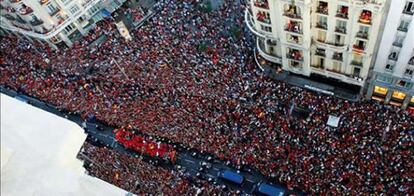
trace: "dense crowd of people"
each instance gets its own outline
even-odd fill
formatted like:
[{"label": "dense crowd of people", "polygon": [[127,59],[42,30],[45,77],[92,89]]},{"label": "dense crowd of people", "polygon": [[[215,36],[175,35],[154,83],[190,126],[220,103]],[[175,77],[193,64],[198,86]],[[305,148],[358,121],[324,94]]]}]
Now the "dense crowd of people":
[{"label": "dense crowd of people", "polygon": [[89,175],[99,178],[137,195],[147,195],[150,193],[154,195],[221,195],[229,193],[233,192],[225,192],[217,185],[213,185],[204,180],[194,178],[186,174],[184,170],[173,170],[160,167],[145,161],[138,157],[133,157],[105,147],[98,147],[87,142],[86,141],[78,155],[79,159],[83,160],[86,168]]},{"label": "dense crowd of people", "polygon": [[[107,34],[107,39],[96,46],[85,47],[90,40],[86,39],[76,42],[71,49],[54,51],[37,44],[38,52],[33,52],[33,46],[27,42],[13,37],[2,38],[1,46],[2,60],[0,84],[36,97],[84,116],[91,115],[108,124],[120,127],[130,126],[147,134],[161,136],[206,153],[214,154],[217,158],[230,161],[235,165],[251,165],[266,175],[274,177],[290,188],[297,188],[310,193],[347,194],[378,193],[414,194],[414,150],[414,136],[408,132],[414,129],[414,118],[403,110],[370,102],[355,103],[291,86],[285,83],[272,80],[263,75],[254,63],[252,47],[246,37],[233,35],[232,29],[244,27],[242,12],[246,7],[238,1],[224,1],[220,7],[209,12],[202,11],[198,0],[187,0],[179,1],[161,0],[156,5],[157,15],[150,19],[146,25],[132,31],[133,40],[127,43],[114,29],[113,22],[109,19],[99,24],[101,33]],[[304,119],[291,116],[289,110],[292,104],[309,109],[310,115]],[[341,117],[338,128],[326,126],[329,114]],[[155,189],[142,189],[151,192]]]}]

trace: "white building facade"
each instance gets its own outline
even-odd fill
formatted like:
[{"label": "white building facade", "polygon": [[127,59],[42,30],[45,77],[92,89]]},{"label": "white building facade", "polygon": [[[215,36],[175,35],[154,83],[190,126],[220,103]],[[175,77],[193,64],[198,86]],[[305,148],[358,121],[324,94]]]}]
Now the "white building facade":
[{"label": "white building facade", "polygon": [[106,15],[117,9],[125,0],[41,0],[4,0],[0,2],[1,6],[0,26],[4,34],[12,33],[18,36],[26,38],[31,41],[34,39],[49,45],[53,48],[57,49],[60,45],[72,46],[74,40],[81,36],[86,35],[89,30],[95,27],[95,23],[99,21]]},{"label": "white building facade", "polygon": [[257,41],[257,51],[260,56],[269,61],[281,65],[283,70],[309,77],[313,75],[317,75],[329,78],[348,84],[360,87],[362,91],[366,83],[377,45],[377,39],[380,33],[380,29],[384,16],[385,0],[250,0],[250,5],[246,11],[245,18],[248,28],[255,34]]},{"label": "white building facade", "polygon": [[383,35],[376,60],[372,78],[367,94],[367,98],[371,98],[385,103],[410,109],[414,112],[414,27],[413,23],[414,7],[414,0],[392,0],[389,11]]}]

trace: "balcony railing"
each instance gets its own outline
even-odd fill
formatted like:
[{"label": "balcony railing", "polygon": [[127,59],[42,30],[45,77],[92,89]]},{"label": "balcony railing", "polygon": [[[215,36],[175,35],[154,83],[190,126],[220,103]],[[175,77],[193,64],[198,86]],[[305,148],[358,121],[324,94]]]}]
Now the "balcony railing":
[{"label": "balcony railing", "polygon": [[289,24],[285,26],[285,31],[287,31],[295,33],[302,34],[302,31],[300,27],[298,26],[300,25],[295,25]]},{"label": "balcony railing", "polygon": [[354,49],[360,51],[364,51],[365,49],[365,47],[363,46],[358,45],[354,44],[353,47]]},{"label": "balcony railing", "polygon": [[346,34],[346,27],[338,26],[336,27],[335,28],[335,32],[339,33]]},{"label": "balcony railing", "polygon": [[400,26],[398,28],[399,31],[406,32],[408,31],[408,27]]},{"label": "balcony railing", "polygon": [[353,61],[355,60],[351,61],[351,64],[357,66],[362,67],[363,65],[363,63],[358,61]]},{"label": "balcony railing", "polygon": [[302,19],[301,15],[300,14],[287,11],[285,11],[283,15],[290,18],[297,19]]},{"label": "balcony railing", "polygon": [[404,46],[403,45],[403,43],[401,42],[393,42],[393,46],[400,47]]},{"label": "balcony railing", "polygon": [[290,59],[298,61],[303,61],[303,59],[302,55],[298,52],[289,52],[291,53],[287,53],[286,56],[289,60]]},{"label": "balcony railing", "polygon": [[366,32],[357,32],[356,37],[364,39],[368,39],[368,33]]},{"label": "balcony railing", "polygon": [[43,24],[43,21],[41,20],[34,20],[30,21],[30,24],[33,26],[37,26]]},{"label": "balcony railing", "polygon": [[414,15],[414,12],[412,11],[410,11],[406,9],[405,10],[404,8],[403,13],[409,15]]},{"label": "balcony railing", "polygon": [[258,7],[266,9],[269,9],[269,5],[267,0],[255,0],[254,3],[255,6]]},{"label": "balcony railing", "polygon": [[257,13],[257,15],[256,19],[261,22],[268,23],[266,24],[271,24],[270,18],[266,17],[265,14]]},{"label": "balcony railing", "polygon": [[327,30],[327,23],[325,23],[317,22],[316,25],[316,27],[322,29]]},{"label": "balcony railing", "polygon": [[337,12],[336,17],[346,19],[348,19],[348,7],[343,6],[337,10]]},{"label": "balcony railing", "polygon": [[371,25],[372,19],[372,13],[369,11],[363,11],[360,16],[358,21],[363,24]]},{"label": "balcony railing", "polygon": [[325,67],[323,65],[319,64],[312,64],[311,67],[323,70]]}]

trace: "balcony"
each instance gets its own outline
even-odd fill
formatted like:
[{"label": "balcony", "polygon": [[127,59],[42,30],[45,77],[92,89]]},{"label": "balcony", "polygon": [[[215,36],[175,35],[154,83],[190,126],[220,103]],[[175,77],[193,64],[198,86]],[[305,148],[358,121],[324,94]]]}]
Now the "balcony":
[{"label": "balcony", "polygon": [[335,26],[335,32],[339,33],[346,34],[346,27],[341,26],[337,26],[336,28]]},{"label": "balcony", "polygon": [[407,9],[405,9],[404,8],[403,13],[409,15],[414,15],[414,12]]},{"label": "balcony", "polygon": [[351,64],[355,66],[362,67],[363,65],[363,63],[359,61],[353,61],[355,60],[351,61]]},{"label": "balcony", "polygon": [[40,5],[43,5],[49,1],[50,0],[40,0],[38,1]]},{"label": "balcony", "polygon": [[405,27],[400,25],[397,30],[400,31],[404,32],[408,32],[408,27]]},{"label": "balcony", "polygon": [[22,15],[26,15],[32,13],[33,12],[32,8],[31,8],[27,6],[23,5],[23,6],[20,10],[20,14]]},{"label": "balcony", "polygon": [[21,2],[21,0],[10,0],[11,3],[17,3]]},{"label": "balcony", "polygon": [[336,17],[344,19],[348,19],[348,7],[345,6],[341,6],[337,11]]},{"label": "balcony", "polygon": [[255,6],[261,8],[265,9],[269,9],[269,5],[267,0],[255,0],[254,3]]},{"label": "balcony", "polygon": [[281,57],[275,54],[268,53],[263,49],[265,48],[264,43],[257,39],[257,48],[260,55],[261,56],[268,61],[275,63],[282,64],[282,60]]},{"label": "balcony", "polygon": [[316,28],[327,30],[327,23],[317,22],[316,24]]},{"label": "balcony", "polygon": [[247,26],[249,29],[251,31],[256,35],[260,37],[265,38],[265,35],[261,33],[255,28],[255,24],[251,14],[248,10],[247,8],[245,11],[245,21],[247,25]]},{"label": "balcony", "polygon": [[353,49],[359,52],[363,52],[365,49],[365,47],[363,46],[354,44],[353,47]]},{"label": "balcony", "polygon": [[317,8],[316,13],[327,15],[328,15],[328,4],[324,2],[319,2],[319,6]]},{"label": "balcony", "polygon": [[372,13],[369,11],[366,10],[362,11],[362,12],[359,18],[358,22],[364,24],[371,25],[372,19]]},{"label": "balcony", "polygon": [[316,49],[315,51],[315,55],[323,57],[327,57],[326,56],[325,50],[321,49]]},{"label": "balcony", "polygon": [[343,57],[342,53],[334,53],[334,56],[333,54],[332,59],[339,61],[343,61]]},{"label": "balcony", "polygon": [[43,24],[43,21],[38,19],[36,20],[29,21],[31,22],[29,23],[33,26],[37,26]]},{"label": "balcony", "polygon": [[369,40],[368,39],[368,33],[367,32],[363,32],[359,31],[361,32],[357,32],[356,37],[363,39]]},{"label": "balcony", "polygon": [[302,29],[300,27],[299,23],[295,22],[292,22],[292,21],[288,23],[285,27],[285,31],[294,32],[292,33],[302,34]]},{"label": "balcony", "polygon": [[297,12],[297,7],[295,6],[290,6],[289,9],[284,10],[284,14],[283,15],[290,18],[295,19],[302,19],[301,15]]},{"label": "balcony", "polygon": [[263,12],[259,12],[256,17],[257,21],[263,22],[264,23],[271,24],[270,17],[267,16],[270,14],[266,14]]},{"label": "balcony", "polygon": [[400,47],[400,49],[403,45],[403,43],[402,42],[398,42],[394,41],[393,44],[393,46]]},{"label": "balcony", "polygon": [[299,52],[301,51],[296,50],[292,50],[290,51],[286,54],[286,58],[291,59],[297,61],[303,61],[303,58],[301,53]]}]

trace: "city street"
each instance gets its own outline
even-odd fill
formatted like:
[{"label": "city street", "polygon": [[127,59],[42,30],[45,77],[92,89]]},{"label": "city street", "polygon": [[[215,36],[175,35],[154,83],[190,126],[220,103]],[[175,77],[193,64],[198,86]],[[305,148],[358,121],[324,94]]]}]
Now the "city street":
[{"label": "city street", "polygon": [[[230,166],[224,162],[213,158],[209,155],[200,154],[200,153],[182,146],[181,144],[173,144],[178,152],[177,158],[174,164],[161,161],[157,161],[158,165],[169,169],[182,170],[195,178],[201,178],[215,184],[219,184],[224,185],[231,190],[238,190],[243,194],[251,194],[255,193],[258,184],[262,182],[270,182],[261,174],[254,170],[242,168],[239,170]],[[140,156],[140,155],[124,148],[124,147],[115,140],[113,131],[115,127],[110,127],[98,122],[85,122],[79,115],[69,113],[59,110],[52,106],[34,98],[17,93],[0,86],[1,92],[11,97],[18,97],[19,100],[26,101],[30,104],[41,109],[67,119],[76,123],[83,128],[88,135],[89,138],[95,142],[131,156]],[[234,171],[244,176],[245,180],[241,187],[219,178],[220,173],[227,170]],[[287,190],[287,194],[304,195],[302,192],[295,190]],[[164,138],[154,138],[160,141],[166,141]],[[144,160],[150,161],[149,157],[144,157]],[[208,164],[207,168],[204,164]]]}]

